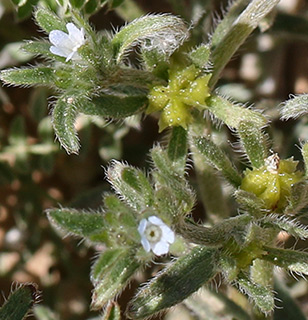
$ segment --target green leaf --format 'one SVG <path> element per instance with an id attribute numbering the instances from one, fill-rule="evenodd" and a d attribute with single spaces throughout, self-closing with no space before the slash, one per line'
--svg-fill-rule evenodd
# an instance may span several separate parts
<path id="1" fill-rule="evenodd" d="M 288 198 L 288 205 L 284 211 L 284 213 L 288 214 L 289 213 L 294 215 L 294 214 L 298 213 L 308 205 L 308 180 L 304 180 L 299 182 L 292 185 L 291 188 L 291 193 L 289 197 Z"/>
<path id="2" fill-rule="evenodd" d="M 238 131 L 240 137 L 245 151 L 252 166 L 256 168 L 261 168 L 264 164 L 264 159 L 268 157 L 268 149 L 266 145 L 266 141 L 265 136 L 262 132 L 260 128 L 256 127 L 253 122 L 246 121 L 242 121 L 239 126 Z"/>
<path id="3" fill-rule="evenodd" d="M 0 320 L 21 320 L 25 318 L 28 313 L 31 309 L 34 303 L 37 302 L 39 292 L 36 284 L 21 284 L 17 289 L 12 292 L 4 304 L 0 309 Z"/>
<path id="4" fill-rule="evenodd" d="M 103 277 L 104 278 L 107 272 L 109 272 L 117 262 L 118 258 L 125 252 L 125 250 L 117 248 L 118 249 L 107 249 L 100 254 L 99 258 L 98 258 L 93 266 L 91 273 L 91 281 L 92 281 L 94 285 L 99 284 L 99 283 Z"/>
<path id="5" fill-rule="evenodd" d="M 38 24 L 46 33 L 50 33 L 53 30 L 59 30 L 63 31 L 67 33 L 66 24 L 64 20 L 59 18 L 54 12 L 45 8 L 40 8 L 34 13 L 35 19 Z"/>
<path id="6" fill-rule="evenodd" d="M 265 126 L 267 122 L 266 118 L 260 113 L 231 102 L 224 98 L 216 95 L 211 95 L 206 101 L 206 106 L 209 111 L 218 119 L 224 122 L 228 126 L 232 128 L 238 129 L 242 121 L 247 121 L 253 123 L 257 128 L 261 128 Z"/>
<path id="7" fill-rule="evenodd" d="M 265 226 L 270 225 L 268 226 L 276 228 L 279 230 L 283 230 L 294 236 L 299 238 L 304 239 L 308 238 L 308 228 L 297 220 L 288 218 L 286 215 L 270 214 L 271 215 L 267 215 L 261 220 L 261 224 Z"/>
<path id="8" fill-rule="evenodd" d="M 151 46 L 149 49 L 153 50 L 154 48 L 164 50 L 166 55 L 170 55 L 185 39 L 187 36 L 187 28 L 184 22 L 179 18 L 175 16 L 164 14 L 166 15 L 148 15 L 135 20 L 124 27 L 113 36 L 112 43 L 114 47 L 116 61 L 119 63 L 124 58 L 127 51 L 133 46 L 145 40 L 149 41 Z"/>
<path id="9" fill-rule="evenodd" d="M 87 115 L 97 115 L 114 119 L 119 119 L 127 117 L 136 114 L 140 113 L 145 110 L 148 100 L 145 92 L 140 90 L 136 92 L 136 88 L 130 88 L 125 92 L 114 92 L 114 94 L 101 94 L 97 97 L 93 97 L 91 101 L 83 101 L 80 106 L 80 112 L 81 112 Z"/>
<path id="10" fill-rule="evenodd" d="M 46 57 L 49 57 L 62 62 L 65 62 L 65 57 L 60 57 L 62 56 L 56 55 L 51 53 L 50 48 L 51 44 L 49 42 L 45 41 L 28 41 L 22 45 L 21 48 L 23 50 L 30 53 L 37 55 L 42 55 Z"/>
<path id="11" fill-rule="evenodd" d="M 253 193 L 239 189 L 234 192 L 234 196 L 240 207 L 242 209 L 252 215 L 258 217 L 262 217 L 265 213 L 266 215 L 265 203 L 262 199 L 258 197 Z"/>
<path id="12" fill-rule="evenodd" d="M 223 175 L 230 183 L 236 187 L 240 186 L 241 182 L 241 178 L 239 174 L 229 159 L 223 151 L 215 144 L 210 140 L 206 138 L 200 137 L 193 137 L 192 140 L 193 152 L 198 152 L 203 157 L 204 161 L 208 163 L 215 168 L 220 171 Z"/>
<path id="13" fill-rule="evenodd" d="M 46 67 L 37 67 L 33 68 L 9 69 L 1 71 L 0 75 L 0 79 L 7 84 L 16 85 L 53 85 L 55 80 L 54 71 L 52 68 Z"/>
<path id="14" fill-rule="evenodd" d="M 201 45 L 197 47 L 190 52 L 189 51 L 188 55 L 194 65 L 200 69 L 202 69 L 207 67 L 209 63 L 210 53 L 211 55 L 210 46 L 207 44 L 201 44 Z"/>
<path id="15" fill-rule="evenodd" d="M 27 18 L 30 17 L 34 6 L 36 6 L 39 0 L 27 0 L 24 5 L 20 5 L 22 4 L 21 2 L 17 10 L 17 15 L 18 19 L 22 20 Z"/>
<path id="16" fill-rule="evenodd" d="M 172 207 L 177 207 L 178 209 L 172 213 L 173 218 L 177 219 L 181 216 L 185 216 L 186 214 L 190 213 L 194 205 L 195 201 L 195 196 L 188 183 L 182 174 L 179 174 L 178 170 L 170 160 L 167 152 L 163 150 L 159 147 L 154 147 L 151 151 L 151 156 L 155 166 L 156 170 L 153 171 L 153 176 L 158 189 L 162 188 L 169 189 L 169 192 L 166 192 L 166 195 L 160 193 L 160 199 L 161 203 L 166 203 L 170 202 L 170 199 L 164 199 L 164 197 L 170 197 L 174 199 Z"/>
<path id="17" fill-rule="evenodd" d="M 279 3 L 279 0 L 274 0 L 270 1 L 266 0 L 252 0 L 242 13 L 237 17 L 231 17 L 231 24 L 229 21 L 223 26 L 222 31 L 226 26 L 226 31 L 223 31 L 223 36 L 218 35 L 216 39 L 220 39 L 215 43 L 215 48 L 213 48 L 212 58 L 213 66 L 214 66 L 213 75 L 209 83 L 212 89 L 220 77 L 221 72 L 234 54 L 247 38 L 259 24 L 266 15 L 272 11 L 275 6 Z M 233 5 L 237 5 L 236 1 Z M 224 24 L 223 19 L 221 24 Z"/>
<path id="18" fill-rule="evenodd" d="M 239 286 L 240 290 L 246 294 L 249 298 L 253 300 L 254 303 L 258 308 L 262 312 L 266 314 L 267 313 L 271 312 L 274 308 L 275 304 L 274 303 L 274 295 L 272 291 L 268 288 L 251 281 L 243 272 L 241 272 L 238 277 L 237 283 Z"/>
<path id="19" fill-rule="evenodd" d="M 99 4 L 99 0 L 88 0 L 85 5 L 85 12 L 88 14 L 93 14 L 98 8 Z"/>
<path id="20" fill-rule="evenodd" d="M 96 310 L 103 308 L 109 300 L 113 300 L 115 296 L 120 293 L 131 279 L 140 266 L 140 263 L 136 259 L 135 254 L 135 250 L 122 250 L 120 254 L 115 259 L 115 256 L 110 254 L 109 259 L 106 258 L 105 253 L 100 257 L 99 262 L 95 265 L 96 279 L 100 281 L 94 281 L 95 286 L 92 297 L 91 309 Z M 102 269 L 102 272 L 99 272 L 100 265 Z M 107 259 L 109 261 L 106 263 Z"/>
<path id="21" fill-rule="evenodd" d="M 60 142 L 60 143 L 69 154 L 73 153 L 77 154 L 80 146 L 75 127 L 75 123 L 77 115 L 77 110 L 75 106 L 71 103 L 68 102 L 71 97 L 62 96 L 58 98 L 58 99 L 52 110 L 52 122 L 56 135 Z"/>
<path id="22" fill-rule="evenodd" d="M 299 117 L 308 113 L 308 94 L 303 94 L 294 96 L 292 96 L 292 98 L 284 102 L 280 111 L 282 120 L 295 119 Z"/>
<path id="23" fill-rule="evenodd" d="M 274 248 L 264 246 L 264 250 L 268 253 L 261 258 L 278 266 L 289 270 L 296 273 L 308 275 L 308 253 L 295 251 L 294 250 Z"/>
<path id="24" fill-rule="evenodd" d="M 140 290 L 129 307 L 128 315 L 133 319 L 143 319 L 163 310 L 171 307 L 182 301 L 201 287 L 213 278 L 217 272 L 217 264 L 216 260 L 217 250 L 203 247 L 195 247 L 188 255 L 181 257 L 176 261 L 172 263 L 147 285 L 140 289 Z"/>
<path id="25" fill-rule="evenodd" d="M 187 156 L 187 146 L 188 148 L 187 139 L 187 131 L 183 128 L 179 126 L 180 127 L 173 127 L 171 136 L 168 147 L 168 156 L 171 161 L 176 169 L 180 173 L 184 174 Z"/>
<path id="26" fill-rule="evenodd" d="M 127 204 L 133 208 L 138 212 L 141 212 L 147 208 L 153 205 L 154 197 L 152 187 L 144 173 L 142 171 L 116 161 L 113 161 L 112 165 L 109 168 L 107 174 L 109 180 L 115 190 L 123 199 Z"/>
<path id="27" fill-rule="evenodd" d="M 92 241 L 99 241 L 99 236 L 103 234 L 106 228 L 106 222 L 105 224 L 103 213 L 97 213 L 77 210 L 73 209 L 65 208 L 59 209 L 49 209 L 46 211 L 48 218 L 52 224 L 62 230 L 74 235 L 87 238 Z"/>
<path id="28" fill-rule="evenodd" d="M 69 0 L 69 1 L 73 8 L 75 8 L 80 9 L 85 3 L 85 1 L 83 0 Z"/>

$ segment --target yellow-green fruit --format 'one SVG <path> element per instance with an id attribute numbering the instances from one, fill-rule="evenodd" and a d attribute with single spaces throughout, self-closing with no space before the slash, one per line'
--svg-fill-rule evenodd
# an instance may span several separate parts
<path id="1" fill-rule="evenodd" d="M 291 192 L 291 187 L 302 179 L 303 173 L 299 171 L 296 171 L 297 162 L 290 159 L 280 161 L 277 155 L 273 155 L 267 159 L 265 166 L 260 168 L 251 170 L 247 169 L 241 185 L 241 189 L 254 193 L 255 195 L 263 200 L 265 204 L 265 208 L 271 211 L 280 210 L 286 207 L 288 198 Z M 270 161 L 276 157 L 276 162 Z"/>
<path id="2" fill-rule="evenodd" d="M 150 113 L 158 111 L 162 111 L 159 123 L 159 131 L 163 131 L 166 127 L 175 126 L 182 126 L 185 130 L 191 121 L 190 111 L 192 107 L 202 107 L 205 103 L 205 99 L 210 95 L 209 92 L 208 84 L 211 74 L 199 76 L 200 71 L 193 65 L 190 66 L 182 70 L 176 69 L 171 69 L 169 73 L 169 80 L 167 86 L 156 86 L 151 89 L 148 97 L 149 99 L 149 105 L 146 112 Z"/>

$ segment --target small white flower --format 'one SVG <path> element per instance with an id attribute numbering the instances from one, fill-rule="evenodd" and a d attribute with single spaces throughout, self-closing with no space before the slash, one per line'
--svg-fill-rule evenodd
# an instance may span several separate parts
<path id="1" fill-rule="evenodd" d="M 138 231 L 141 237 L 141 243 L 146 252 L 153 251 L 155 255 L 159 256 L 168 253 L 170 244 L 174 243 L 175 236 L 173 231 L 159 218 L 155 216 L 150 216 L 149 218 L 141 220 L 138 227 Z"/>
<path id="2" fill-rule="evenodd" d="M 54 45 L 50 47 L 50 51 L 54 54 L 59 56 L 66 57 L 66 61 L 69 61 L 71 59 L 78 59 L 79 57 L 77 51 L 85 42 L 85 36 L 83 28 L 79 29 L 72 23 L 66 23 L 66 27 L 68 31 L 68 34 L 60 30 L 55 30 L 51 31 L 49 35 L 49 40 Z"/>

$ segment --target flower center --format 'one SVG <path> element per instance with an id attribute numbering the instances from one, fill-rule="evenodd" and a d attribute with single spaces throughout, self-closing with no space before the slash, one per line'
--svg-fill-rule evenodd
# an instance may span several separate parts
<path id="1" fill-rule="evenodd" d="M 150 225 L 146 228 L 145 233 L 147 240 L 152 243 L 158 242 L 161 238 L 162 234 L 161 228 L 158 226 L 151 224 L 153 225 Z"/>

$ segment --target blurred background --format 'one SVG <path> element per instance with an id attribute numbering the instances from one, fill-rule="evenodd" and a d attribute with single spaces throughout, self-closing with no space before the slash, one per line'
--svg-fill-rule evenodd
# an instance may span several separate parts
<path id="1" fill-rule="evenodd" d="M 78 239 L 64 237 L 51 227 L 43 210 L 52 207 L 99 208 L 102 204 L 102 193 L 111 189 L 105 178 L 104 170 L 111 159 L 122 159 L 132 165 L 144 168 L 149 168 L 148 153 L 155 141 L 163 141 L 165 134 L 158 134 L 157 118 L 149 117 L 135 117 L 112 123 L 96 118 L 80 116 L 76 123 L 82 146 L 80 155 L 67 155 L 55 139 L 50 120 L 49 112 L 55 92 L 42 87 L 28 88 L 7 87 L 1 84 L 0 91 L 0 293 L 7 298 L 14 282 L 36 282 L 41 292 L 41 306 L 30 319 L 80 320 L 97 316 L 89 310 L 92 286 L 89 275 L 96 248 L 91 248 Z M 301 140 L 308 140 L 308 129 L 307 118 L 285 122 L 279 121 L 279 104 L 293 94 L 308 93 L 308 2 L 304 0 L 282 0 L 275 13 L 266 19 L 242 47 L 225 69 L 218 85 L 223 93 L 235 100 L 262 109 L 271 120 L 270 135 L 273 140 L 273 148 L 283 159 L 294 155 L 296 160 L 302 160 L 298 146 Z M 111 31 L 141 15 L 148 13 L 170 12 L 178 15 L 196 26 L 192 36 L 192 43 L 196 44 L 209 39 L 209 35 L 227 7 L 228 1 L 212 0 L 160 0 L 152 1 L 114 0 L 108 1 L 88 0 L 83 10 L 96 30 L 107 29 Z M 0 69 L 39 63 L 41 60 L 19 50 L 22 41 L 48 36 L 37 29 L 32 17 L 33 7 L 39 5 L 48 6 L 58 13 L 64 14 L 69 0 L 0 0 Z M 308 317 L 308 284 L 303 280 L 285 276 L 290 292 Z M 165 317 L 169 319 L 195 319 L 192 313 L 181 306 Z M 286 242 L 286 246 L 307 249 L 307 243 L 281 235 L 281 241 Z M 228 149 L 234 139 L 228 130 L 223 128 L 218 133 Z M 120 303 L 124 306 L 136 287 L 135 282 L 120 296 Z M 207 219 L 202 207 L 197 205 L 194 214 L 199 219 Z M 156 267 L 146 271 L 149 275 L 156 271 Z M 190 183 L 195 184 L 193 172 Z M 303 217 L 302 221 L 308 225 L 308 219 Z M 0 294 L 0 305 L 5 301 Z M 207 298 L 205 293 L 199 297 Z M 243 166 L 239 158 L 238 165 Z"/>

